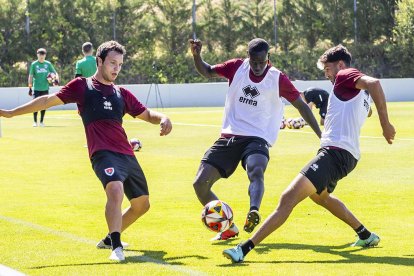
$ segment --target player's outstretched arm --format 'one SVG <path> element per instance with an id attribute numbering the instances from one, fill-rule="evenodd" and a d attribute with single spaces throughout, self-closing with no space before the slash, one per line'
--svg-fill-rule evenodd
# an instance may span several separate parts
<path id="1" fill-rule="evenodd" d="M 301 97 L 299 97 L 294 101 L 290 103 L 299 111 L 299 112 L 303 118 L 313 130 L 320 139 L 321 137 L 321 131 L 320 129 L 317 121 L 308 105 L 303 101 Z"/>
<path id="2" fill-rule="evenodd" d="M 383 130 L 383 135 L 389 144 L 393 144 L 392 143 L 395 137 L 396 132 L 394 127 L 389 121 L 387 109 L 385 96 L 381 85 L 379 80 L 375 78 L 368 76 L 361 76 L 356 83 L 356 88 L 361 89 L 367 90 L 370 94 L 374 102 L 377 109 L 377 113 L 378 113 L 381 126 Z"/>
<path id="3" fill-rule="evenodd" d="M 153 124 L 159 124 L 160 126 L 160 136 L 164 136 L 169 134 L 171 132 L 172 128 L 172 124 L 169 118 L 165 115 L 159 112 L 154 111 L 150 109 L 147 109 L 139 115 L 137 117 L 142 120 L 149 122 Z"/>
<path id="4" fill-rule="evenodd" d="M 200 40 L 196 39 L 189 39 L 189 44 L 191 52 L 193 56 L 195 66 L 200 75 L 201 75 L 208 78 L 216 77 L 220 76 L 214 71 L 216 70 L 213 70 L 211 65 L 202 60 L 201 55 L 202 44 Z"/>
<path id="5" fill-rule="evenodd" d="M 40 110 L 44 110 L 49 108 L 53 106 L 65 104 L 54 94 L 51 95 L 47 95 L 39 97 L 25 104 L 10 110 L 0 110 L 0 117 L 5 117 L 9 118 L 20 115 L 30 113 L 36 112 Z"/>

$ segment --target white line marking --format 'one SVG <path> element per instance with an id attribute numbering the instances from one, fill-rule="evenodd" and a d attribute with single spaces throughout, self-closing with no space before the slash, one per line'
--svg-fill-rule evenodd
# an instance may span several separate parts
<path id="1" fill-rule="evenodd" d="M 0 264 L 0 276 L 23 276 L 26 275 L 20 272 L 3 265 Z"/>
<path id="2" fill-rule="evenodd" d="M 86 244 L 95 247 L 96 241 L 81 237 L 75 235 L 67 232 L 57 230 L 47 227 L 18 219 L 4 216 L 0 215 L 0 220 L 6 221 L 10 223 L 20 225 L 45 233 L 53 235 L 64 238 L 70 240 Z M 164 261 L 145 256 L 136 256 L 135 259 L 140 259 L 149 262 L 164 266 L 167 269 L 183 273 L 190 275 L 207 275 L 200 271 L 190 269 L 177 265 L 171 265 Z M 0 269 L 0 275 L 3 276 Z M 127 257 L 129 257 L 126 252 Z M 8 275 L 7 273 L 3 275 Z"/>
<path id="3" fill-rule="evenodd" d="M 198 127 L 208 127 L 221 128 L 221 125 L 202 124 L 186 123 L 177 122 L 173 122 L 173 125 L 189 126 Z M 314 134 L 314 132 L 310 131 L 297 130 L 289 129 L 285 129 L 280 131 L 283 131 L 281 132 L 297 133 Z M 57 116 L 49 116 L 47 117 L 52 119 L 71 120 L 80 120 L 80 118 L 68 118 Z M 147 123 L 147 122 L 140 120 L 134 119 L 130 119 L 128 120 L 124 120 L 124 122 L 133 123 Z M 361 135 L 360 138 L 375 139 L 385 139 L 384 137 L 376 136 L 367 136 Z M 406 138 L 396 138 L 393 140 L 400 141 L 414 141 L 414 138 L 408 138 L 410 137 Z M 24 117 L 26 116 L 22 116 L 20 117 Z M 213 112 L 215 111 L 210 111 Z"/>

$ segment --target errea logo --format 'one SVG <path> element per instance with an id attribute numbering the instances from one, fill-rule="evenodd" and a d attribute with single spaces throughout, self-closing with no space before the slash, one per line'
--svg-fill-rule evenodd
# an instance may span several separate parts
<path id="1" fill-rule="evenodd" d="M 310 168 L 314 171 L 315 171 L 320 167 L 315 163 L 310 166 Z"/>
<path id="2" fill-rule="evenodd" d="M 259 94 L 260 96 L 260 94 L 257 88 L 255 87 L 253 87 L 249 85 L 248 85 L 242 89 L 244 94 L 245 94 L 246 97 L 254 98 L 258 96 Z"/>
<path id="3" fill-rule="evenodd" d="M 104 104 L 104 109 L 111 110 L 112 110 L 112 105 L 110 101 L 106 101 L 102 104 Z"/>
<path id="4" fill-rule="evenodd" d="M 257 88 L 250 85 L 248 85 L 243 88 L 242 87 L 243 94 L 244 92 L 245 97 L 241 96 L 240 95 L 239 102 L 250 105 L 257 106 L 257 101 L 252 99 L 254 98 L 260 95 L 260 94 Z"/>

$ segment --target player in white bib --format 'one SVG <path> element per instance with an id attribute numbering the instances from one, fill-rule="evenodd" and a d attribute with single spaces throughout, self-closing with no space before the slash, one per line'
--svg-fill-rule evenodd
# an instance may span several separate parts
<path id="1" fill-rule="evenodd" d="M 248 193 L 250 197 L 250 207 L 245 221 L 244 230 L 251 233 L 255 226 L 259 224 L 260 220 L 259 210 L 264 192 L 264 175 L 269 159 L 269 147 L 275 143 L 278 135 L 280 122 L 283 115 L 283 103 L 280 97 L 286 98 L 300 113 L 320 138 L 321 133 L 318 124 L 309 107 L 301 98 L 298 91 L 284 74 L 269 63 L 269 45 L 265 40 L 257 38 L 248 43 L 248 59 L 234 59 L 213 66 L 203 61 L 200 54 L 202 46 L 200 40 L 190 40 L 190 46 L 197 71 L 205 77 L 216 77 L 221 76 L 229 79 L 229 89 L 226 96 L 221 136 L 207 151 L 202 159 L 193 185 L 199 201 L 204 205 L 219 198 L 210 190 L 212 186 L 219 178 L 227 178 L 234 172 L 241 161 L 243 167 L 246 171 L 250 182 Z M 237 236 L 239 231 L 234 222 L 229 229 L 215 236 L 212 240 L 224 240 Z"/>
<path id="2" fill-rule="evenodd" d="M 390 145 L 395 135 L 395 129 L 389 122 L 385 98 L 380 82 L 376 79 L 363 74 L 356 69 L 350 67 L 351 55 L 344 46 L 339 45 L 326 51 L 318 60 L 318 67 L 324 70 L 326 76 L 334 85 L 328 104 L 325 126 L 321 140 L 321 147 L 316 157 L 308 163 L 291 183 L 283 193 L 276 209 L 266 220 L 260 228 L 249 240 L 234 247 L 223 251 L 224 256 L 235 262 L 242 262 L 247 253 L 285 222 L 296 205 L 308 197 L 328 210 L 355 230 L 360 238 L 352 245 L 366 247 L 375 246 L 379 243 L 380 239 L 377 235 L 367 230 L 362 224 L 346 207 L 339 199 L 331 195 L 338 181 L 344 177 L 354 169 L 360 157 L 359 142 L 360 130 L 369 113 L 371 97 L 376 105 L 384 137 Z"/>

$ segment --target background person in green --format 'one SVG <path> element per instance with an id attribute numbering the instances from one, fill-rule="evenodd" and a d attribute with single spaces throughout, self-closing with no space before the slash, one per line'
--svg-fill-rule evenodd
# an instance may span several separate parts
<path id="1" fill-rule="evenodd" d="M 34 94 L 34 98 L 49 94 L 49 86 L 52 82 L 54 86 L 59 84 L 59 77 L 54 67 L 49 61 L 45 60 L 46 56 L 46 49 L 40 47 L 37 51 L 37 57 L 38 59 L 31 64 L 29 74 L 28 80 L 29 92 L 29 96 L 33 96 Z M 41 110 L 40 125 L 41 127 L 45 127 L 43 122 L 45 114 L 45 110 Z M 38 127 L 37 118 L 37 112 L 33 112 L 34 120 L 33 127 Z M 33 93 L 32 88 L 33 86 L 34 93 Z"/>
<path id="2" fill-rule="evenodd" d="M 83 77 L 87 78 L 93 76 L 95 73 L 97 69 L 96 59 L 93 55 L 93 46 L 91 42 L 85 42 L 82 46 L 82 51 L 84 55 L 84 58 L 76 62 L 76 67 L 75 78 L 78 77 Z"/>

